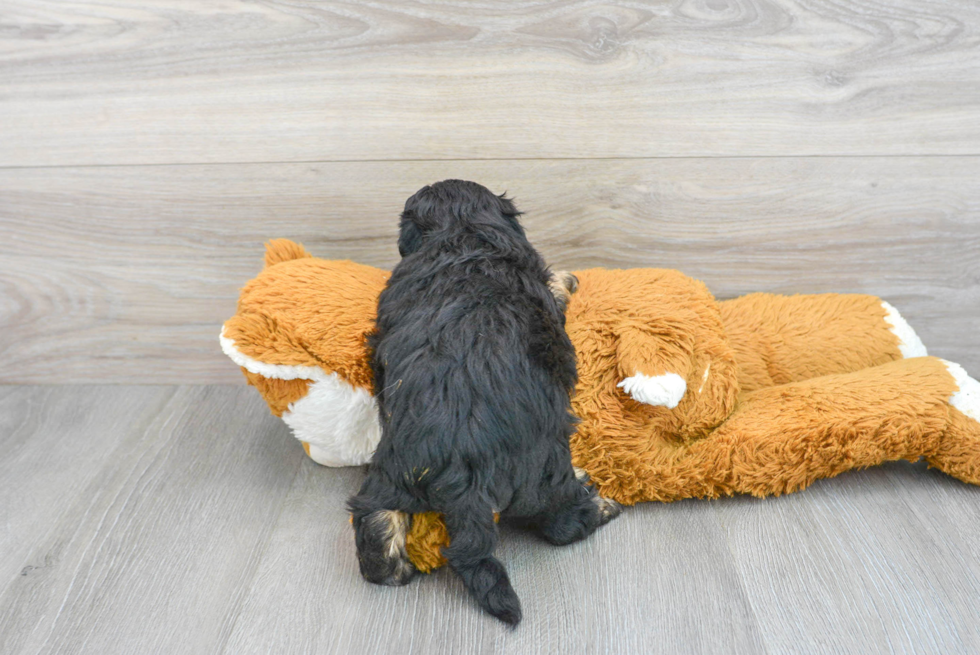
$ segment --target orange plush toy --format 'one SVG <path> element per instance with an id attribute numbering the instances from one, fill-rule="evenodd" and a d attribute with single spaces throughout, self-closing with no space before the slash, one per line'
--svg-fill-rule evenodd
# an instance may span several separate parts
<path id="1" fill-rule="evenodd" d="M 926 458 L 931 465 L 966 482 L 980 485 L 980 384 L 956 364 L 928 356 L 920 340 L 892 306 L 872 296 L 831 294 L 787 297 L 761 293 L 719 303 L 701 283 L 672 270 L 650 269 L 616 270 L 594 269 L 576 272 L 580 286 L 568 303 L 566 329 L 578 353 L 579 381 L 571 406 L 581 421 L 571 443 L 574 464 L 588 473 L 601 494 L 625 504 L 749 493 L 759 497 L 801 490 L 815 480 L 892 460 Z M 372 326 L 377 298 L 389 273 L 347 261 L 313 259 L 299 244 L 281 239 L 268 243 L 265 270 L 243 288 L 236 315 L 223 325 L 221 347 L 265 398 L 274 414 L 282 416 L 314 461 L 333 466 L 368 463 L 380 434 L 364 337 Z M 439 548 L 447 542 L 438 515 L 414 516 L 407 552 L 417 568 L 425 572 L 443 563 Z"/>

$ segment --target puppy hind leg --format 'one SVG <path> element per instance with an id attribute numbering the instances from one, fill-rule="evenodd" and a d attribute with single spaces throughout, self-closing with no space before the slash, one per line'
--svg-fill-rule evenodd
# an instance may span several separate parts
<path id="1" fill-rule="evenodd" d="M 586 538 L 598 528 L 612 520 L 622 512 L 622 506 L 614 501 L 600 497 L 594 489 L 578 479 L 571 479 L 556 492 L 558 509 L 540 515 L 535 521 L 543 536 L 551 543 L 557 545 L 566 545 Z"/>
<path id="2" fill-rule="evenodd" d="M 410 529 L 411 519 L 409 514 L 395 510 L 373 508 L 360 496 L 351 500 L 352 522 L 355 532 L 355 539 L 360 572 L 366 580 L 373 583 L 394 586 L 407 584 L 416 573 L 416 569 L 409 559 L 406 547 L 406 538 Z"/>
<path id="3" fill-rule="evenodd" d="M 513 627 L 521 621 L 522 613 L 519 598 L 512 587 L 504 566 L 491 555 L 497 544 L 497 533 L 491 507 L 478 508 L 466 507 L 457 507 L 443 511 L 451 544 L 442 551 L 449 564 L 461 578 L 464 584 L 483 609 L 497 618 Z"/>

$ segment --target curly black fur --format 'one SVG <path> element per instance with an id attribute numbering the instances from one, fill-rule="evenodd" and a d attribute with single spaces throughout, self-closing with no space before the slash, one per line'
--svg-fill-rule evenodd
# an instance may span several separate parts
<path id="1" fill-rule="evenodd" d="M 383 433 L 360 492 L 350 500 L 362 574 L 373 583 L 404 584 L 415 571 L 403 561 L 394 523 L 407 527 L 407 514 L 429 510 L 443 513 L 452 544 L 443 553 L 482 607 L 511 626 L 521 620 L 520 604 L 502 564 L 492 556 L 497 540 L 494 511 L 532 523 L 553 543 L 568 543 L 585 537 L 619 512 L 574 476 L 568 440 L 574 429 L 569 396 L 576 382 L 574 349 L 564 330 L 564 315 L 549 287 L 550 274 L 542 258 L 527 240 L 511 201 L 471 182 L 449 180 L 422 188 L 407 201 L 401 218 L 399 248 L 402 257 L 379 300 L 376 330 L 369 339 Z"/>

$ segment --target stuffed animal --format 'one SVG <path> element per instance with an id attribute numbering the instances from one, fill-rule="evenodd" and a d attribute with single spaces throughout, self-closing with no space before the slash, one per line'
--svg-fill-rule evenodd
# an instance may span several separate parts
<path id="1" fill-rule="evenodd" d="M 626 504 L 745 493 L 763 497 L 801 490 L 815 480 L 893 460 L 926 458 L 929 464 L 967 483 L 980 484 L 980 384 L 956 364 L 930 357 L 916 334 L 891 305 L 873 296 L 835 294 L 787 296 L 759 294 L 718 302 L 702 283 L 669 269 L 608 270 L 576 271 L 580 286 L 568 302 L 566 329 L 578 353 L 579 381 L 571 406 L 581 422 L 571 440 L 573 463 L 588 474 L 601 495 Z M 223 327 L 220 345 L 262 395 L 275 415 L 282 416 L 313 461 L 330 466 L 366 464 L 381 435 L 364 337 L 372 328 L 377 298 L 389 273 L 351 262 L 315 259 L 298 244 L 278 239 L 267 244 L 266 268 L 242 289 L 237 312 Z M 415 515 L 408 541 L 409 556 L 420 571 L 444 564 L 439 549 L 449 541 L 437 515 Z"/>

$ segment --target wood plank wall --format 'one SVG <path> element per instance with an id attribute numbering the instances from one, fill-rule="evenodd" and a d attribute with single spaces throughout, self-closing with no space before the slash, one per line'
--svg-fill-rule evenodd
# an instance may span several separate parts
<path id="1" fill-rule="evenodd" d="M 421 3 L 399 0 L 365 2 L 108 0 L 99 3 L 8 0 L 0 6 L 0 357 L 1 383 L 240 382 L 240 375 L 216 346 L 219 326 L 233 311 L 238 288 L 260 269 L 263 240 L 283 236 L 303 241 L 316 255 L 390 267 L 396 262 L 396 218 L 405 198 L 423 184 L 448 177 L 470 178 L 517 197 L 533 242 L 558 267 L 674 267 L 705 280 L 721 298 L 759 290 L 782 292 L 855 291 L 882 295 L 899 307 L 932 351 L 980 373 L 980 4 L 965 0 L 924 1 L 706 0 Z"/>

